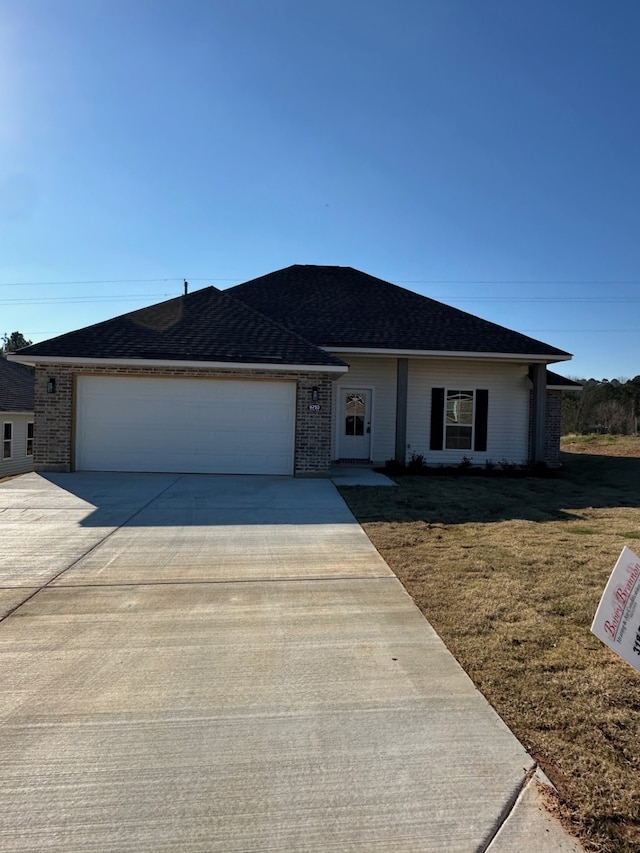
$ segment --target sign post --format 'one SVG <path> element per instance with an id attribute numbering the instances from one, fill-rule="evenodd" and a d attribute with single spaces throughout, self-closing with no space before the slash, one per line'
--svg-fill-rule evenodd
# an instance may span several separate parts
<path id="1" fill-rule="evenodd" d="M 636 670 L 640 671 L 640 558 L 628 548 L 624 547 L 606 586 L 592 623 L 591 631 Z"/>

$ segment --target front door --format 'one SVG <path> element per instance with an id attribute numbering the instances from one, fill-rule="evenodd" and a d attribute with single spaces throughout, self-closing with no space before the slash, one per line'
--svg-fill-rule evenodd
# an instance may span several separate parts
<path id="1" fill-rule="evenodd" d="M 339 426 L 339 459 L 369 460 L 371 447 L 371 391 L 367 389 L 340 389 Z"/>

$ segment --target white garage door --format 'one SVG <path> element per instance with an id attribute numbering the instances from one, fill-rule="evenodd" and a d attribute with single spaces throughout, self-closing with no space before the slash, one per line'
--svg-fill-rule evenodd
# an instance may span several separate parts
<path id="1" fill-rule="evenodd" d="M 77 470 L 150 472 L 293 474 L 293 467 L 296 388 L 294 382 L 79 376 L 77 382 L 75 466 Z"/>

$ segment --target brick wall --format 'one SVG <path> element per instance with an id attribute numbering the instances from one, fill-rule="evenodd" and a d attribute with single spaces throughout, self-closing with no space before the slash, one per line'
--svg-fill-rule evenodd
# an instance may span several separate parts
<path id="1" fill-rule="evenodd" d="M 173 377 L 277 379 L 296 381 L 297 389 L 294 467 L 296 475 L 322 475 L 328 472 L 331 460 L 332 386 L 335 376 L 331 373 L 314 373 L 291 371 L 189 368 L 113 367 L 91 365 L 77 366 L 48 366 L 38 365 L 36 369 L 34 419 L 34 467 L 36 471 L 71 471 L 73 463 L 74 419 L 74 377 L 81 374 L 101 374 L 157 377 L 162 376 Z M 320 411 L 309 411 L 314 386 L 318 388 Z M 48 378 L 55 378 L 56 394 L 47 393 Z"/>
<path id="2" fill-rule="evenodd" d="M 71 471 L 71 445 L 73 402 L 73 374 L 68 369 L 61 367 L 37 367 L 35 375 L 34 420 L 34 450 L 33 461 L 35 471 Z M 56 390 L 54 394 L 47 393 L 47 385 L 50 377 L 56 382 Z"/>
<path id="3" fill-rule="evenodd" d="M 545 460 L 550 466 L 560 465 L 561 412 L 562 392 L 548 390 L 546 394 L 545 441 Z"/>
<path id="4" fill-rule="evenodd" d="M 551 467 L 558 466 L 560 462 L 561 414 L 562 391 L 546 390 L 545 415 L 544 458 L 545 463 Z M 530 395 L 529 418 L 529 459 L 533 458 L 532 438 L 533 434 L 533 391 Z"/>
<path id="5" fill-rule="evenodd" d="M 331 461 L 332 396 L 332 374 L 321 376 L 316 374 L 307 376 L 299 376 L 297 383 L 296 444 L 295 468 L 296 474 L 306 475 L 328 472 Z M 310 411 L 309 406 L 312 402 L 312 389 L 318 387 L 318 402 L 321 411 Z"/>

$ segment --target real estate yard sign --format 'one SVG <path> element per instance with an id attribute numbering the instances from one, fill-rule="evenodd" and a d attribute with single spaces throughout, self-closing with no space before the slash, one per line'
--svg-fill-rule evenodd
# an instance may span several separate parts
<path id="1" fill-rule="evenodd" d="M 640 671 L 640 558 L 628 548 L 624 547 L 606 586 L 591 627 L 591 631 L 633 667 Z"/>

